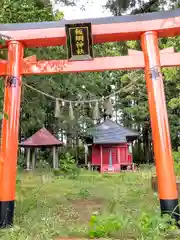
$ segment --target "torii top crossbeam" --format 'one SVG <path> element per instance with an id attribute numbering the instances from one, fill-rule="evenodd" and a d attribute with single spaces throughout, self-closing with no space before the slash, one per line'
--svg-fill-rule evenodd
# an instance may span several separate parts
<path id="1" fill-rule="evenodd" d="M 91 22 L 92 26 L 92 32 L 93 44 L 107 42 L 111 42 L 127 40 L 138 40 L 144 32 L 155 31 L 158 35 L 158 37 L 167 37 L 180 35 L 180 8 L 173 11 L 161 12 L 157 12 L 145 14 L 115 17 L 109 17 L 96 19 L 76 20 L 67 21 L 65 20 L 50 22 L 23 23 L 13 24 L 0 24 L 0 35 L 6 39 L 7 45 L 10 41 L 14 40 L 22 43 L 24 47 L 34 47 L 57 46 L 61 46 L 66 44 L 66 39 L 65 24 L 74 24 L 87 22 Z M 92 61 L 68 61 L 68 59 L 44 61 L 37 61 L 35 56 L 29 57 L 23 60 L 23 66 L 20 72 L 24 75 L 33 74 L 48 74 L 63 73 L 86 72 L 93 71 L 116 70 L 123 70 L 144 69 L 145 65 L 143 54 L 135 53 L 130 52 L 129 56 L 123 56 L 96 58 Z M 171 51 L 167 50 L 161 51 L 160 55 L 161 67 L 169 67 L 180 66 L 180 53 L 175 53 L 171 48 Z M 7 61 L 1 59 L 0 64 L 0 76 L 7 74 Z"/>
<path id="2" fill-rule="evenodd" d="M 177 9 L 173 11 L 161 12 L 157 12 L 145 14 L 134 15 L 126 16 L 108 17 L 95 19 L 77 20 L 70 21 L 64 20 L 52 22 L 48 22 L 13 24 L 0 24 L 0 34 L 4 36 L 8 39 L 20 41 L 24 44 L 25 47 L 55 46 L 65 45 L 66 43 L 65 24 L 81 23 L 86 22 L 92 22 L 92 27 L 93 43 L 113 42 L 117 41 L 138 40 L 143 32 L 154 31 L 158 32 L 158 37 L 166 37 L 175 36 L 180 34 L 180 9 Z"/>

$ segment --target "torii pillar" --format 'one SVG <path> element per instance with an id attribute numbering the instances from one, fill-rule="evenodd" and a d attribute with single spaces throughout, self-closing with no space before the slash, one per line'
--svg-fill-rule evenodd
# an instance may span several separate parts
<path id="1" fill-rule="evenodd" d="M 7 75 L 5 84 L 4 103 L 4 112 L 8 114 L 8 119 L 3 119 L 2 127 L 1 150 L 1 162 L 0 191 L 0 228 L 8 227 L 13 225 L 13 220 L 14 210 L 16 177 L 17 157 L 18 142 L 19 124 L 21 93 L 22 76 L 21 76 L 23 60 L 23 55 L 24 49 L 22 44 L 16 41 L 10 41 L 8 45 L 8 58 Z"/>
<path id="2" fill-rule="evenodd" d="M 160 54 L 158 46 L 158 36 L 157 32 L 153 31 L 149 31 L 144 33 L 141 37 L 142 49 L 144 53 L 145 67 L 145 74 L 149 106 L 150 115 L 152 130 L 152 134 L 154 146 L 154 150 L 156 166 L 157 177 L 158 183 L 158 192 L 160 201 L 161 213 L 173 214 L 172 215 L 178 222 L 179 218 L 178 194 L 175 175 L 174 171 L 171 142 L 168 119 L 165 96 L 163 80 L 161 70 L 160 58 Z"/>

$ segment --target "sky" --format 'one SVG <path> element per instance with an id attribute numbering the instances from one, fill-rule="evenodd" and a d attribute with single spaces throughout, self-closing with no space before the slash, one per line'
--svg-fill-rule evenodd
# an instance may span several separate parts
<path id="1" fill-rule="evenodd" d="M 109 12 L 110 11 L 104 9 L 102 6 L 106 4 L 107 0 L 79 0 L 79 2 L 77 6 L 75 7 L 65 7 L 60 4 L 56 4 L 54 7 L 54 8 L 64 12 L 64 19 L 68 20 L 75 19 L 95 18 L 101 17 L 105 17 L 113 15 Z M 85 5 L 86 10 L 84 11 L 81 10 L 81 6 L 84 5 Z"/>

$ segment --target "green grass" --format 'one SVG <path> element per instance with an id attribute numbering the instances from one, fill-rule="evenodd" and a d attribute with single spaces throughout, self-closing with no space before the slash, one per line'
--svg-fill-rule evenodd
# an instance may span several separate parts
<path id="1" fill-rule="evenodd" d="M 160 240 L 165 238 L 166 232 L 163 231 L 164 221 L 160 216 L 159 203 L 156 195 L 152 192 L 150 180 L 151 175 L 151 171 L 145 171 L 133 173 L 122 173 L 115 175 L 102 175 L 98 173 L 94 173 L 82 172 L 77 178 L 73 180 L 61 177 L 56 177 L 49 173 L 18 173 L 16 210 L 13 229 L 0 230 L 0 239 L 7 240 L 48 240 L 60 237 L 72 236 L 77 237 L 105 237 L 113 239 L 117 239 Z"/>

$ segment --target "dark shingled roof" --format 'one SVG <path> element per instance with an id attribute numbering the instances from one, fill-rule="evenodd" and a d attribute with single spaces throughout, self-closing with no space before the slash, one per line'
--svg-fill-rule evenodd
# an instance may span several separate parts
<path id="1" fill-rule="evenodd" d="M 110 144 L 114 143 L 115 144 L 122 143 L 126 143 L 128 139 L 133 141 L 133 140 L 137 139 L 138 135 L 139 135 L 138 133 L 124 127 L 110 120 L 107 120 L 102 123 L 91 129 L 90 131 L 93 137 L 93 143 L 96 144 Z"/>
<path id="2" fill-rule="evenodd" d="M 39 147 L 48 146 L 46 147 L 55 146 L 59 146 L 64 144 L 60 141 L 49 132 L 46 128 L 42 128 L 29 138 L 26 140 L 20 143 L 20 146 L 25 147 Z"/>

